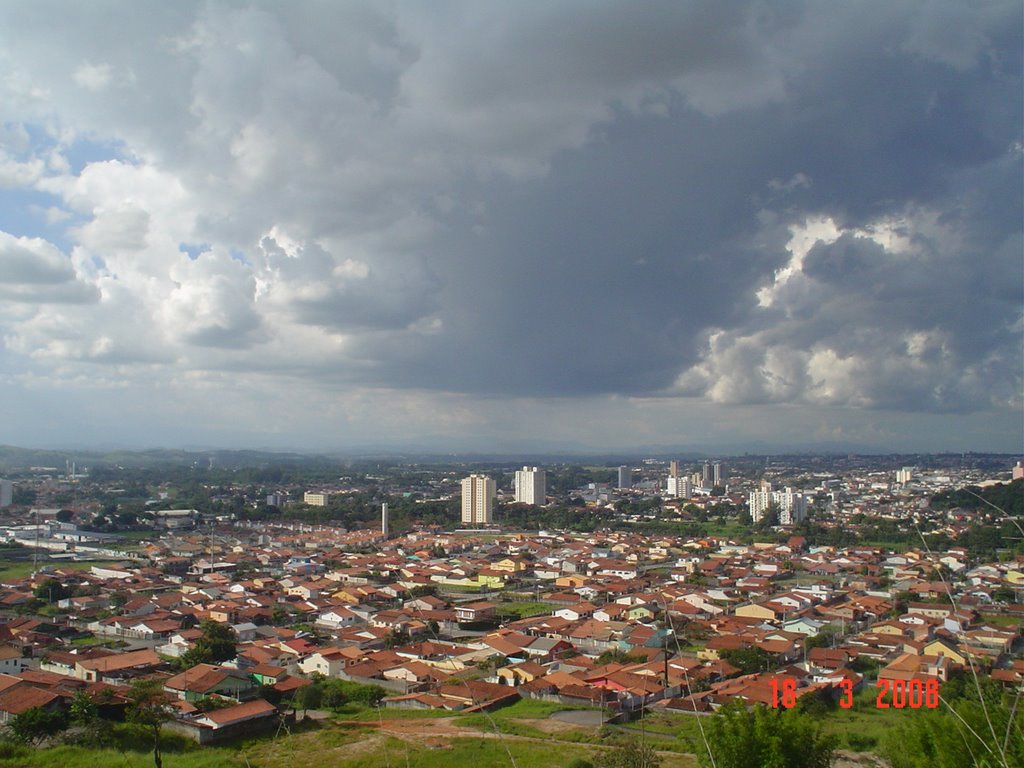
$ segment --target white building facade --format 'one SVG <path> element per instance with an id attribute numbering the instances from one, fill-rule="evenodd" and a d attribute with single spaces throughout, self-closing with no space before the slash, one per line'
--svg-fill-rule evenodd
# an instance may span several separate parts
<path id="1" fill-rule="evenodd" d="M 546 471 L 537 467 L 525 467 L 516 472 L 514 481 L 515 485 L 515 502 L 536 505 L 544 505 L 546 501 Z"/>
<path id="2" fill-rule="evenodd" d="M 759 523 L 771 505 L 775 505 L 779 511 L 779 525 L 794 525 L 803 521 L 806 517 L 807 502 L 804 494 L 788 487 L 780 491 L 773 491 L 770 483 L 762 481 L 760 489 L 751 493 L 748 502 L 749 512 L 754 523 Z"/>
<path id="3" fill-rule="evenodd" d="M 689 477 L 669 476 L 667 482 L 667 496 L 671 498 L 683 498 L 688 499 L 692 497 L 693 493 L 691 478 Z"/>

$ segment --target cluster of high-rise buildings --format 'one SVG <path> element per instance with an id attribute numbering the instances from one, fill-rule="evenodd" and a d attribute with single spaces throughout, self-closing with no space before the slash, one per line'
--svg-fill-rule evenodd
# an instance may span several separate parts
<path id="1" fill-rule="evenodd" d="M 670 464 L 669 475 L 667 480 L 666 495 L 671 498 L 691 498 L 698 490 L 706 494 L 716 487 L 725 488 L 727 480 L 726 467 L 722 462 L 715 462 L 705 461 L 700 470 L 692 473 L 684 473 L 681 469 L 679 460 L 672 460 Z"/>
<path id="2" fill-rule="evenodd" d="M 493 509 L 496 492 L 496 482 L 486 475 L 473 474 L 461 481 L 461 519 L 463 524 L 472 527 L 489 526 L 493 521 Z M 534 505 L 544 505 L 546 501 L 546 470 L 536 467 L 525 466 L 516 472 L 514 478 L 514 498 L 516 502 Z"/>
<path id="3" fill-rule="evenodd" d="M 771 483 L 767 481 L 762 481 L 760 488 L 750 493 L 748 502 L 750 515 L 754 523 L 760 522 L 768 510 L 773 506 L 777 507 L 779 515 L 778 523 L 782 525 L 791 525 L 800 523 L 806 518 L 807 500 L 804 494 L 789 487 L 779 490 L 774 490 Z"/>
<path id="4" fill-rule="evenodd" d="M 495 481 L 486 475 L 472 474 L 461 481 L 461 521 L 464 526 L 479 527 L 493 525 L 493 511 L 497 490 Z M 690 498 L 696 493 L 708 494 L 716 487 L 724 487 L 726 483 L 726 470 L 724 463 L 707 461 L 694 473 L 683 473 L 678 460 L 672 460 L 670 466 L 666 496 L 673 498 Z M 546 471 L 538 467 L 526 466 L 515 472 L 513 484 L 515 502 L 542 506 L 547 500 Z M 617 490 L 627 490 L 634 486 L 633 469 L 627 465 L 622 465 L 617 468 L 616 485 Z"/>

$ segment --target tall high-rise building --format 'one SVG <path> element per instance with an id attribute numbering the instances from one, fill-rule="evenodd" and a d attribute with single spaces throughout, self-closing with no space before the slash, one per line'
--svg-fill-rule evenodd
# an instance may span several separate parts
<path id="1" fill-rule="evenodd" d="M 691 498 L 693 494 L 691 481 L 690 477 L 669 476 L 667 482 L 667 495 L 671 498 Z"/>
<path id="2" fill-rule="evenodd" d="M 623 465 L 618 468 L 617 488 L 622 489 L 627 489 L 632 487 L 632 471 L 628 466 Z"/>
<path id="3" fill-rule="evenodd" d="M 546 471 L 537 467 L 528 467 L 524 466 L 522 470 L 516 471 L 514 480 L 515 486 L 515 502 L 537 505 L 544 505 L 546 501 Z"/>
<path id="4" fill-rule="evenodd" d="M 489 525 L 492 521 L 494 498 L 496 494 L 496 485 L 494 480 L 488 476 L 473 474 L 461 481 L 462 501 L 462 522 L 471 526 Z"/>
<path id="5" fill-rule="evenodd" d="M 802 494 L 787 486 L 783 491 L 773 494 L 779 507 L 779 520 L 781 525 L 794 525 L 803 521 L 806 516 L 806 497 Z"/>
<path id="6" fill-rule="evenodd" d="M 383 538 L 387 539 L 389 535 L 388 505 L 386 502 L 381 504 L 381 530 Z"/>
<path id="7" fill-rule="evenodd" d="M 713 487 L 724 487 L 726 484 L 726 469 L 723 463 L 717 461 L 713 466 Z"/>
<path id="8" fill-rule="evenodd" d="M 669 477 L 679 477 L 680 465 L 678 460 L 671 460 L 670 465 Z"/>
<path id="9" fill-rule="evenodd" d="M 13 485 L 11 481 L 7 480 L 0 480 L 0 508 L 3 508 L 11 506 L 13 502 Z"/>
<path id="10" fill-rule="evenodd" d="M 749 510 L 752 520 L 755 524 L 759 522 L 772 502 L 772 486 L 770 482 L 766 481 L 762 481 L 759 490 L 751 492 L 748 501 Z"/>
<path id="11" fill-rule="evenodd" d="M 770 482 L 763 481 L 759 490 L 751 493 L 748 502 L 750 514 L 754 523 L 758 523 L 772 504 L 778 508 L 780 525 L 794 525 L 803 521 L 806 517 L 806 498 L 804 494 L 788 487 L 781 491 L 773 491 Z"/>
<path id="12" fill-rule="evenodd" d="M 713 487 L 713 471 L 711 463 L 709 461 L 705 461 L 703 465 L 701 488 L 709 488 Z"/>

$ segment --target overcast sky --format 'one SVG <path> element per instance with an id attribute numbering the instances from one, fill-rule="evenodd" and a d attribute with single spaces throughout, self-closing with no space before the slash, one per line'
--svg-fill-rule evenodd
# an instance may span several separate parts
<path id="1" fill-rule="evenodd" d="M 1024 248 L 1022 244 L 1022 9 L 1020 0 L 833 2 L 531 2 L 3 2 L 0 9 L 0 443 L 41 446 L 83 445 L 273 447 L 315 450 L 374 445 L 503 450 L 686 446 L 711 452 L 828 446 L 904 451 L 1021 451 Z"/>

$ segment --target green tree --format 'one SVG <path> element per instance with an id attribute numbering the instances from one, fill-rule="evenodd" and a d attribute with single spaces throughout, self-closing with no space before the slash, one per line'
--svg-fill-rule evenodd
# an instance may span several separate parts
<path id="1" fill-rule="evenodd" d="M 824 627 L 817 635 L 807 637 L 805 641 L 805 646 L 807 649 L 816 648 L 829 648 L 833 643 L 835 638 L 838 633 L 833 627 Z"/>
<path id="2" fill-rule="evenodd" d="M 779 525 L 780 517 L 780 507 L 776 504 L 771 502 L 756 525 L 757 529 L 766 530 L 775 526 Z"/>
<path id="3" fill-rule="evenodd" d="M 394 629 L 386 636 L 384 646 L 388 649 L 405 645 L 411 642 L 411 637 L 409 633 L 403 630 Z"/>
<path id="4" fill-rule="evenodd" d="M 68 713 L 72 729 L 66 739 L 69 743 L 89 747 L 102 747 L 108 744 L 112 728 L 111 723 L 100 716 L 99 708 L 91 696 L 83 690 L 77 690 L 70 704 Z M 104 688 L 100 695 L 105 694 L 108 702 L 112 697 L 112 689 Z"/>
<path id="5" fill-rule="evenodd" d="M 33 592 L 34 597 L 40 600 L 44 600 L 48 602 L 56 602 L 70 596 L 71 591 L 55 578 L 48 578 L 36 586 Z"/>
<path id="6" fill-rule="evenodd" d="M 989 680 L 975 686 L 964 675 L 957 680 L 963 687 L 958 691 L 951 681 L 942 685 L 942 708 L 931 710 L 909 710 L 883 740 L 880 751 L 895 768 L 1022 768 L 1024 761 L 1024 709 Z"/>
<path id="7" fill-rule="evenodd" d="M 340 707 L 351 701 L 369 707 L 375 707 L 386 694 L 384 689 L 376 685 L 366 685 L 344 680 L 334 679 L 324 679 L 318 683 L 323 691 L 322 706 L 333 708 Z"/>
<path id="8" fill-rule="evenodd" d="M 286 608 L 279 604 L 275 604 L 271 612 L 271 624 L 274 626 L 280 626 L 286 624 L 290 618 L 290 614 Z"/>
<path id="9" fill-rule="evenodd" d="M 141 679 L 133 682 L 127 696 L 129 704 L 127 714 L 128 720 L 148 731 L 152 739 L 154 764 L 155 768 L 162 768 L 162 758 L 160 750 L 160 740 L 162 725 L 174 716 L 167 695 L 163 689 L 163 682 L 159 679 Z"/>
<path id="10" fill-rule="evenodd" d="M 738 649 L 723 649 L 718 653 L 721 659 L 738 668 L 744 674 L 751 674 L 756 672 L 773 670 L 777 665 L 773 656 L 765 650 L 758 648 L 740 648 Z"/>
<path id="11" fill-rule="evenodd" d="M 63 713 L 38 707 L 32 707 L 14 716 L 9 723 L 9 728 L 17 740 L 29 744 L 34 744 L 57 732 L 64 730 L 66 723 Z"/>
<path id="12" fill-rule="evenodd" d="M 229 700 L 217 697 L 204 696 L 193 703 L 197 711 L 204 713 L 232 706 L 235 703 Z"/>
<path id="13" fill-rule="evenodd" d="M 88 693 L 80 689 L 75 694 L 70 704 L 69 711 L 71 722 L 77 725 L 89 726 L 98 718 L 98 708 L 92 700 Z"/>
<path id="14" fill-rule="evenodd" d="M 296 690 L 293 699 L 293 706 L 296 710 L 301 709 L 303 714 L 303 719 L 305 719 L 307 710 L 312 709 L 318 709 L 322 704 L 324 697 L 323 688 L 317 683 L 304 686 Z"/>
<path id="15" fill-rule="evenodd" d="M 31 506 L 35 504 L 37 500 L 37 491 L 33 488 L 18 485 L 14 487 L 12 498 L 13 504 L 21 506 Z"/>
<path id="16" fill-rule="evenodd" d="M 759 704 L 749 712 L 742 701 L 735 700 L 721 708 L 717 717 L 710 719 L 705 729 L 707 744 L 698 757 L 702 766 L 720 768 L 827 768 L 831 765 L 836 745 L 836 737 L 823 735 L 818 725 L 808 716 L 795 711 L 771 709 Z"/>
<path id="17" fill-rule="evenodd" d="M 199 624 L 202 634 L 193 647 L 180 656 L 179 663 L 184 670 L 200 663 L 216 664 L 233 659 L 237 654 L 237 634 L 230 626 L 206 618 Z"/>

